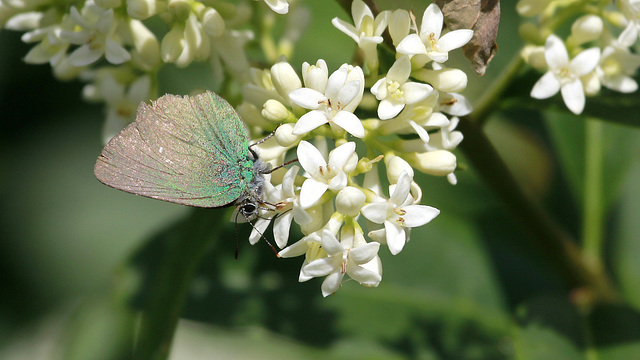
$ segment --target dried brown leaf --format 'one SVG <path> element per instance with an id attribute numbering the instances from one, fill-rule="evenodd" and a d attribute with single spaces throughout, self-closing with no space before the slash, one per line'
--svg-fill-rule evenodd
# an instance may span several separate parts
<path id="1" fill-rule="evenodd" d="M 471 41 L 463 47 L 465 55 L 472 64 L 474 69 L 480 76 L 483 75 L 489 63 L 497 51 L 496 39 L 498 31 L 500 16 L 500 7 L 499 0 L 436 0 L 436 4 L 442 9 L 445 23 L 449 29 L 453 30 L 462 29 L 470 29 L 474 30 L 474 35 Z"/>

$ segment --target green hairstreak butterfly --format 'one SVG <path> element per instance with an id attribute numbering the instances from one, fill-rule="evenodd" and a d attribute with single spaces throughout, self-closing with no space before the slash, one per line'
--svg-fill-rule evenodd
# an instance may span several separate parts
<path id="1" fill-rule="evenodd" d="M 209 208 L 236 205 L 239 212 L 248 218 L 255 214 L 262 203 L 261 197 L 264 191 L 264 175 L 271 171 L 268 164 L 260 160 L 250 146 L 248 130 L 232 106 L 216 94 L 208 91 L 193 97 L 172 95 L 166 95 L 149 104 L 143 103 L 138 107 L 136 120 L 108 142 L 97 160 L 94 171 L 99 181 L 111 187 L 134 194 L 190 206 Z"/>

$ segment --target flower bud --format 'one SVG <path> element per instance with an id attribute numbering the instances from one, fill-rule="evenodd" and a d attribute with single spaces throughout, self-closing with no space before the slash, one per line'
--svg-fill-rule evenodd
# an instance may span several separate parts
<path id="1" fill-rule="evenodd" d="M 387 176 L 390 184 L 396 184 L 400 176 L 403 171 L 405 172 L 412 178 L 414 177 L 414 173 L 413 169 L 409 163 L 400 157 L 390 153 L 385 155 L 384 159 L 387 170 Z"/>
<path id="2" fill-rule="evenodd" d="M 183 51 L 185 45 L 184 32 L 184 28 L 179 24 L 174 24 L 170 31 L 166 34 L 162 40 L 161 45 L 161 52 L 162 60 L 166 63 L 171 63 L 176 61 Z"/>
<path id="3" fill-rule="evenodd" d="M 392 12 L 388 20 L 388 29 L 393 42 L 394 46 L 397 46 L 409 33 L 411 20 L 408 11 L 401 9 Z"/>
<path id="4" fill-rule="evenodd" d="M 133 53 L 133 60 L 141 69 L 149 71 L 156 67 L 160 61 L 160 47 L 155 36 L 143 23 L 138 20 L 132 19 L 129 24 L 130 26 L 135 51 Z"/>
<path id="5" fill-rule="evenodd" d="M 584 90 L 586 96 L 593 96 L 599 93 L 601 86 L 600 78 L 595 71 L 593 71 L 581 77 L 580 79 L 582 83 Z"/>
<path id="6" fill-rule="evenodd" d="M 287 148 L 291 147 L 298 143 L 301 140 L 302 136 L 293 135 L 293 129 L 296 124 L 288 123 L 282 125 L 277 129 L 275 134 L 276 142 L 281 146 Z"/>
<path id="7" fill-rule="evenodd" d="M 355 217 L 360 213 L 360 209 L 364 206 L 366 198 L 365 194 L 360 190 L 354 187 L 348 186 L 343 189 L 337 194 L 335 203 L 337 211 L 347 216 L 351 217 Z"/>
<path id="8" fill-rule="evenodd" d="M 407 160 L 411 162 L 416 169 L 427 174 L 438 176 L 444 176 L 452 173 L 455 169 L 457 164 L 455 155 L 448 151 L 444 150 L 437 150 L 423 153 L 413 153 L 407 155 Z"/>
<path id="9" fill-rule="evenodd" d="M 264 103 L 263 108 L 261 113 L 264 118 L 271 121 L 279 123 L 285 121 L 290 115 L 288 110 L 283 104 L 278 101 L 273 99 L 269 99 Z"/>
<path id="10" fill-rule="evenodd" d="M 294 90 L 302 87 L 301 81 L 295 71 L 289 63 L 283 61 L 277 63 L 271 67 L 271 80 L 275 88 L 279 95 L 286 99 L 289 99 L 289 93 Z"/>
<path id="11" fill-rule="evenodd" d="M 420 80 L 430 84 L 436 89 L 445 92 L 459 92 L 465 89 L 467 85 L 467 77 L 465 73 L 459 69 L 447 68 L 437 70 L 421 69 L 413 73 L 414 77 Z"/>
<path id="12" fill-rule="evenodd" d="M 529 65 L 535 69 L 539 70 L 543 70 L 547 69 L 547 65 L 544 53 L 544 46 L 527 45 L 522 49 L 521 54 L 523 58 Z"/>
<path id="13" fill-rule="evenodd" d="M 40 25 L 42 19 L 44 14 L 40 12 L 26 12 L 24 13 L 18 14 L 12 17 L 6 22 L 5 27 L 7 29 L 17 31 L 25 31 L 35 29 Z"/>
<path id="14" fill-rule="evenodd" d="M 219 37 L 224 33 L 225 29 L 225 24 L 224 20 L 217 10 L 211 8 L 207 8 L 204 12 L 202 16 L 202 26 L 205 32 L 209 35 L 213 37 Z"/>
<path id="15" fill-rule="evenodd" d="M 319 59 L 314 66 L 306 62 L 302 64 L 302 75 L 304 83 L 307 88 L 311 88 L 319 92 L 324 93 L 325 91 L 328 79 L 328 68 L 325 61 L 323 59 Z"/>
<path id="16" fill-rule="evenodd" d="M 586 15 L 579 18 L 572 24 L 571 31 L 571 35 L 569 39 L 573 44 L 578 45 L 595 40 L 599 38 L 602 32 L 604 25 L 602 20 L 599 16 L 593 15 Z"/>
<path id="17" fill-rule="evenodd" d="M 191 8 L 190 4 L 188 0 L 168 0 L 168 11 L 172 14 L 179 20 L 183 21 L 186 20 L 191 12 Z"/>
<path id="18" fill-rule="evenodd" d="M 140 20 L 144 20 L 161 12 L 165 10 L 163 5 L 156 0 L 127 0 L 127 13 L 131 18 Z"/>

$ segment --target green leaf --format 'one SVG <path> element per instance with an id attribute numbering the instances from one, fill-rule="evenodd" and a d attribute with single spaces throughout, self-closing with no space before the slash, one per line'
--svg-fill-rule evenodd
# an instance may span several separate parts
<path id="1" fill-rule="evenodd" d="M 589 323 L 592 339 L 593 337 L 593 346 L 596 350 L 598 360 L 623 360 L 639 358 L 640 352 L 640 313 L 630 308 L 623 305 L 608 305 L 599 307 L 594 310 L 589 318 Z"/>
<path id="2" fill-rule="evenodd" d="M 638 214 L 640 214 L 640 188 L 638 185 L 640 182 L 640 165 L 636 163 L 624 189 L 625 196 L 622 199 L 620 206 L 620 217 L 614 232 L 613 249 L 611 259 L 613 270 L 623 296 L 631 305 L 640 311 L 640 261 L 638 261 L 638 254 L 640 254 L 640 221 L 638 221 Z"/>

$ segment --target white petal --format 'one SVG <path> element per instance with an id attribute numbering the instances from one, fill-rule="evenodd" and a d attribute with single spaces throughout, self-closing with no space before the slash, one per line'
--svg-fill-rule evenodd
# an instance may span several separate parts
<path id="1" fill-rule="evenodd" d="M 406 236 L 403 228 L 402 227 L 392 223 L 389 221 L 385 221 L 384 225 L 385 225 L 386 236 L 387 244 L 392 255 L 397 255 L 403 248 L 406 242 Z"/>
<path id="2" fill-rule="evenodd" d="M 387 97 L 387 92 L 386 81 L 386 77 L 380 79 L 374 84 L 370 90 L 371 93 L 379 100 L 383 99 Z"/>
<path id="3" fill-rule="evenodd" d="M 375 230 L 369 232 L 368 235 L 372 240 L 381 244 L 386 244 L 386 231 L 384 227 L 383 228 Z"/>
<path id="4" fill-rule="evenodd" d="M 436 217 L 440 212 L 439 210 L 433 207 L 428 206 L 424 205 L 409 205 L 402 208 L 405 212 L 405 214 L 401 216 L 404 220 L 404 227 L 416 227 L 424 225 L 428 223 Z"/>
<path id="5" fill-rule="evenodd" d="M 329 187 L 327 183 L 320 182 L 314 179 L 307 179 L 303 184 L 300 191 L 300 204 L 303 209 L 306 209 L 312 206 L 319 200 Z"/>
<path id="6" fill-rule="evenodd" d="M 331 179 L 328 185 L 328 188 L 333 191 L 338 191 L 344 189 L 347 185 L 348 181 L 347 176 L 344 172 L 345 171 L 339 171 L 338 174 Z"/>
<path id="7" fill-rule="evenodd" d="M 297 148 L 297 154 L 299 162 L 303 169 L 309 173 L 313 176 L 317 173 L 320 167 L 326 167 L 327 164 L 324 158 L 318 149 L 310 143 L 302 139 Z"/>
<path id="8" fill-rule="evenodd" d="M 607 87 L 613 90 L 624 93 L 629 93 L 634 92 L 638 89 L 638 85 L 636 81 L 632 78 L 627 76 L 621 75 L 616 75 L 618 76 L 613 76 L 607 79 L 604 83 Z"/>
<path id="9" fill-rule="evenodd" d="M 315 90 L 308 88 L 301 88 L 294 90 L 289 93 L 289 98 L 297 105 L 307 109 L 317 109 L 321 106 L 323 102 L 326 103 L 327 99 L 325 95 Z"/>
<path id="10" fill-rule="evenodd" d="M 448 59 L 448 52 L 433 51 L 429 51 L 427 55 L 429 59 L 430 59 L 438 63 L 443 63 L 447 61 Z"/>
<path id="11" fill-rule="evenodd" d="M 556 94 L 560 89 L 560 83 L 552 72 L 548 71 L 537 81 L 530 93 L 531 97 L 538 99 L 545 99 L 550 97 Z"/>
<path id="12" fill-rule="evenodd" d="M 422 83 L 410 82 L 406 82 L 400 87 L 404 93 L 405 102 L 410 105 L 416 103 L 425 99 L 432 93 L 433 89 L 430 85 Z"/>
<path id="13" fill-rule="evenodd" d="M 549 35 L 545 43 L 545 59 L 549 68 L 552 69 L 558 69 L 569 65 L 569 59 L 567 51 L 565 46 L 562 40 L 554 34 Z"/>
<path id="14" fill-rule="evenodd" d="M 95 62 L 102 56 L 103 52 L 99 49 L 93 50 L 87 45 L 83 45 L 71 53 L 68 58 L 69 63 L 74 66 L 78 67 L 85 66 L 91 64 Z"/>
<path id="15" fill-rule="evenodd" d="M 361 86 L 360 81 L 351 81 L 341 88 L 337 95 L 336 99 L 334 99 L 338 101 L 338 104 L 348 104 L 352 102 L 358 95 L 360 91 Z"/>
<path id="16" fill-rule="evenodd" d="M 342 282 L 344 274 L 339 272 L 335 272 L 337 273 L 333 273 L 326 277 L 321 286 L 323 296 L 326 297 L 336 292 L 339 288 Z"/>
<path id="17" fill-rule="evenodd" d="M 581 80 L 577 79 L 563 85 L 562 84 L 561 93 L 564 101 L 567 107 L 575 114 L 579 114 L 583 111 L 585 104 L 585 96 Z"/>
<path id="18" fill-rule="evenodd" d="M 421 54 L 427 55 L 427 50 L 420 37 L 416 34 L 410 34 L 404 38 L 398 45 L 396 49 L 398 53 L 410 55 Z"/>
<path id="19" fill-rule="evenodd" d="M 327 98 L 337 98 L 337 95 L 344 85 L 347 79 L 348 73 L 348 69 L 342 67 L 330 74 L 325 92 Z"/>
<path id="20" fill-rule="evenodd" d="M 357 43 L 359 43 L 359 34 L 356 28 L 352 25 L 338 18 L 333 18 L 332 23 L 336 28 L 344 33 L 350 37 Z"/>
<path id="21" fill-rule="evenodd" d="M 328 257 L 315 260 L 306 265 L 302 270 L 305 274 L 310 276 L 317 277 L 325 276 L 337 270 L 340 266 L 341 258 L 339 257 Z"/>
<path id="22" fill-rule="evenodd" d="M 405 103 L 397 101 L 392 101 L 388 99 L 390 98 L 386 98 L 382 100 L 379 104 L 377 112 L 378 116 L 381 120 L 385 120 L 393 118 L 398 115 L 405 105 Z"/>
<path id="23" fill-rule="evenodd" d="M 409 124 L 414 130 L 417 133 L 421 140 L 428 144 L 429 141 L 429 135 L 426 129 L 414 122 L 415 121 L 409 120 Z"/>
<path id="24" fill-rule="evenodd" d="M 376 203 L 372 203 L 364 205 L 361 210 L 362 215 L 368 220 L 378 224 L 383 224 L 387 217 L 387 211 L 390 205 L 386 202 L 380 202 Z"/>
<path id="25" fill-rule="evenodd" d="M 321 243 L 322 241 L 322 246 L 326 253 L 330 255 L 337 255 L 342 253 L 346 250 L 344 248 L 337 239 L 330 231 L 326 229 L 322 231 Z"/>
<path id="26" fill-rule="evenodd" d="M 443 14 L 440 8 L 435 4 L 431 4 L 426 8 L 422 18 L 420 35 L 424 34 L 427 36 L 434 33 L 437 40 L 440 36 L 443 25 Z"/>
<path id="27" fill-rule="evenodd" d="M 329 159 L 328 163 L 331 168 L 335 170 L 343 169 L 345 165 L 355 150 L 356 146 L 355 142 L 348 142 L 343 144 L 332 150 L 329 155 Z"/>
<path id="28" fill-rule="evenodd" d="M 441 96 L 440 102 L 440 106 L 441 110 L 449 114 L 456 116 L 463 116 L 467 115 L 472 112 L 473 108 L 472 104 L 467 98 L 460 94 L 456 93 L 447 93 Z"/>
<path id="29" fill-rule="evenodd" d="M 411 186 L 411 178 L 406 171 L 402 171 L 398 178 L 398 180 L 394 190 L 388 202 L 398 205 L 398 206 L 404 203 L 408 196 L 410 192 Z"/>
<path id="30" fill-rule="evenodd" d="M 112 40 L 108 38 L 106 40 L 106 45 L 105 58 L 111 63 L 116 65 L 121 64 L 131 59 L 131 56 L 124 47 Z"/>
<path id="31" fill-rule="evenodd" d="M 347 267 L 347 274 L 353 279 L 363 285 L 368 286 L 377 286 L 380 282 L 382 278 L 380 274 L 360 266 L 349 263 Z"/>
<path id="32" fill-rule="evenodd" d="M 349 251 L 349 260 L 357 264 L 362 264 L 366 263 L 370 261 L 377 255 L 379 250 L 380 244 L 376 242 L 371 242 L 361 246 L 360 246 Z"/>
<path id="33" fill-rule="evenodd" d="M 462 47 L 470 41 L 474 34 L 473 30 L 465 29 L 458 30 L 452 31 L 444 35 L 438 40 L 438 44 L 441 52 L 448 52 L 455 49 Z"/>
<path id="34" fill-rule="evenodd" d="M 365 130 L 360 120 L 357 116 L 350 112 L 346 111 L 340 111 L 333 117 L 332 122 L 340 127 L 352 135 L 359 138 L 363 138 L 365 135 Z"/>
<path id="35" fill-rule="evenodd" d="M 326 112 L 319 110 L 313 110 L 303 115 L 296 123 L 292 131 L 292 135 L 304 135 L 308 133 L 322 125 L 328 122 L 328 120 Z"/>
<path id="36" fill-rule="evenodd" d="M 401 84 L 405 83 L 409 77 L 411 70 L 411 64 L 410 60 L 408 56 L 400 56 L 394 63 L 389 70 L 387 74 L 386 78 L 390 80 L 395 81 Z"/>
<path id="37" fill-rule="evenodd" d="M 280 251 L 278 255 L 283 258 L 287 258 L 300 256 L 305 254 L 309 248 L 308 242 L 303 239 L 295 243 Z"/>
<path id="38" fill-rule="evenodd" d="M 249 239 L 250 244 L 253 245 L 259 241 L 262 237 L 268 227 L 270 223 L 271 219 L 259 219 L 253 224 L 253 228 L 251 233 Z"/>
<path id="39" fill-rule="evenodd" d="M 291 223 L 293 216 L 293 211 L 289 211 L 283 214 L 282 214 L 275 219 L 273 229 L 274 237 L 276 244 L 279 248 L 283 248 L 287 245 L 290 231 Z"/>
<path id="40" fill-rule="evenodd" d="M 570 71 L 577 76 L 582 76 L 592 71 L 597 65 L 600 60 L 600 49 L 595 47 L 583 51 L 577 55 L 574 59 L 572 59 L 569 65 Z"/>

